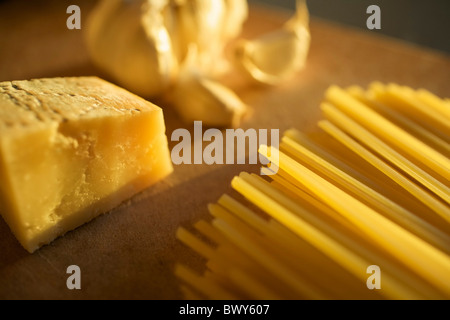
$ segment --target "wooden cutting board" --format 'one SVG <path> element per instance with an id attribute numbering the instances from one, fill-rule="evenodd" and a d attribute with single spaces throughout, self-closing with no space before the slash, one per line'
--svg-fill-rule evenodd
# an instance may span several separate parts
<path id="1" fill-rule="evenodd" d="M 176 167 L 174 173 L 165 180 L 137 195 L 116 209 L 73 231 L 33 254 L 27 253 L 18 243 L 4 221 L 0 218 L 0 299 L 181 299 L 178 280 L 173 276 L 173 267 L 178 261 L 198 269 L 203 262 L 175 238 L 175 232 L 179 226 L 187 226 L 201 218 L 207 217 L 207 204 L 216 201 L 224 192 L 231 192 L 230 183 L 232 177 L 243 171 L 258 172 L 258 165 L 185 165 Z M 371 31 L 359 31 L 312 18 L 311 24 L 312 44 L 306 68 L 294 79 L 277 88 L 263 88 L 242 83 L 237 86 L 238 93 L 253 109 L 253 114 L 242 124 L 243 128 L 274 128 L 283 131 L 291 127 L 306 131 L 316 130 L 314 125 L 321 116 L 318 106 L 327 87 L 332 84 L 367 86 L 371 81 L 394 82 L 415 88 L 424 87 L 440 96 L 450 97 L 450 59 L 448 55 L 382 37 Z M 95 1 L 19 1 L 0 3 L 0 81 L 59 76 L 103 75 L 90 64 L 83 42 L 82 31 L 66 29 L 66 8 L 71 4 L 79 4 L 83 18 L 87 16 Z M 253 6 L 243 35 L 249 37 L 274 29 L 286 20 L 291 13 Z M 78 265 L 81 270 L 81 290 L 68 290 L 66 268 L 71 265 Z M 171 108 L 165 107 L 165 114 L 168 137 L 177 128 L 193 128 L 180 121 Z"/>

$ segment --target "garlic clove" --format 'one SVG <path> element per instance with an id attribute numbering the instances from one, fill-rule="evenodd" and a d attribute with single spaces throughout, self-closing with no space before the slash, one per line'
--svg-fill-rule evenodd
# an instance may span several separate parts
<path id="1" fill-rule="evenodd" d="M 235 60 L 240 69 L 252 79 L 260 83 L 270 85 L 276 85 L 290 78 L 304 67 L 309 49 L 310 43 L 310 35 L 308 26 L 309 18 L 308 9 L 304 0 L 297 0 L 297 11 L 294 17 L 289 20 L 281 29 L 264 35 L 254 40 L 242 40 L 236 45 L 235 56 Z"/>
<path id="2" fill-rule="evenodd" d="M 171 104 L 175 107 L 178 113 L 186 122 L 201 121 L 206 125 L 220 127 L 238 127 L 242 118 L 245 114 L 248 107 L 233 91 L 218 82 L 198 74 L 191 74 L 191 76 L 180 81 L 176 85 L 170 95 Z"/>

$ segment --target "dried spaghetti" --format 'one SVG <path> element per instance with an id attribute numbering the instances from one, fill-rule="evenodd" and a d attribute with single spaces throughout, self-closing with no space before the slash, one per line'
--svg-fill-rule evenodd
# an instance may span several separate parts
<path id="1" fill-rule="evenodd" d="M 217 203 L 208 207 L 213 219 L 199 221 L 191 231 L 180 227 L 177 237 L 206 260 L 204 273 L 195 272 L 182 265 L 176 267 L 175 273 L 183 282 L 182 289 L 187 298 L 216 299 L 450 299 L 450 110 L 448 102 L 423 89 L 417 90 L 392 84 L 372 83 L 367 90 L 359 87 L 344 89 L 334 86 L 327 90 L 322 108 L 325 119 L 319 122 L 320 133 L 305 134 L 293 129 L 286 132 L 278 149 L 261 145 L 260 152 L 280 168 L 276 174 L 263 178 L 254 174 L 242 173 L 231 181 L 236 194 L 222 196 Z M 380 269 L 381 289 L 370 289 L 368 268 L 376 264 Z"/>

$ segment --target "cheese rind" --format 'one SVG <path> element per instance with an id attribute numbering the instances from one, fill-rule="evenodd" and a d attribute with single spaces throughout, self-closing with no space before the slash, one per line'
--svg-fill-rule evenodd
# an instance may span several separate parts
<path id="1" fill-rule="evenodd" d="M 28 251 L 32 252 L 67 232 L 116 207 L 124 201 L 168 175 L 173 170 L 170 158 L 162 109 L 122 89 L 95 77 L 61 78 L 6 82 L 0 84 L 0 212 L 19 241 Z"/>

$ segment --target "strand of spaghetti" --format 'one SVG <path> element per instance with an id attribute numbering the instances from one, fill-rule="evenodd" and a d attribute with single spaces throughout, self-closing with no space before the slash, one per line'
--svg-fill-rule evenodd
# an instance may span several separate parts
<path id="1" fill-rule="evenodd" d="M 270 219 L 268 222 L 257 226 L 258 230 L 262 232 L 265 235 L 272 241 L 276 242 L 276 246 L 277 245 L 283 246 L 286 250 L 290 251 L 289 255 L 298 255 L 299 259 L 303 253 L 298 250 L 301 245 L 300 238 L 298 237 L 288 229 L 285 228 L 281 229 L 276 227 L 272 222 L 276 222 L 276 220 Z M 254 225 L 250 221 L 256 218 L 256 214 L 251 210 L 236 200 L 228 196 L 229 197 L 222 197 L 218 202 L 245 222 Z"/>
<path id="2" fill-rule="evenodd" d="M 230 241 L 227 240 L 217 248 L 215 254 L 212 258 L 208 260 L 207 267 L 211 270 L 220 274 L 229 275 L 229 272 L 233 269 L 238 269 L 250 272 L 257 277 L 263 281 L 271 275 L 263 269 L 258 267 L 258 263 L 244 252 L 238 247 L 232 244 Z M 218 233 L 217 229 L 210 225 L 209 226 L 213 229 L 215 233 Z"/>
<path id="3" fill-rule="evenodd" d="M 331 233 L 327 233 L 327 229 L 319 229 L 324 233 L 332 237 L 349 249 L 367 260 L 371 260 L 375 259 L 378 263 L 383 265 L 383 270 L 386 267 L 390 269 L 392 274 L 397 274 L 401 278 L 405 278 L 408 276 L 403 272 L 398 270 L 385 260 L 381 252 L 375 247 L 367 243 L 364 233 L 346 220 L 341 223 L 343 218 L 335 212 L 329 207 L 318 201 L 317 199 L 310 196 L 292 184 L 281 178 L 277 174 L 276 180 L 271 183 L 272 186 L 284 194 L 291 193 L 300 197 L 300 200 L 304 200 L 316 207 L 317 212 L 312 211 L 313 215 L 319 218 L 323 218 L 323 212 L 335 219 L 333 224 L 333 220 L 328 222 L 333 229 Z M 291 205 L 282 198 L 273 194 L 273 198 L 277 200 L 294 213 L 307 220 L 299 214 L 299 210 L 295 206 Z M 415 283 L 415 288 L 422 287 L 418 285 L 416 280 L 407 279 L 407 284 Z M 281 225 L 276 220 L 272 220 L 272 224 Z M 430 291 L 424 287 L 421 292 Z"/>
<path id="4" fill-rule="evenodd" d="M 230 272 L 230 269 L 234 269 L 238 268 L 244 270 L 252 270 L 253 275 L 257 276 L 264 281 L 268 282 L 268 274 L 263 272 L 262 268 L 259 268 L 255 261 L 250 259 L 248 256 L 237 247 L 230 243 L 227 238 L 210 224 L 201 219 L 200 221 L 195 224 L 195 228 L 208 238 L 214 241 L 218 246 L 213 257 L 207 261 L 207 267 L 217 273 L 226 274 Z M 289 297 L 289 294 L 285 295 Z"/>
<path id="5" fill-rule="evenodd" d="M 391 83 L 385 85 L 377 84 L 377 90 L 373 91 L 375 99 L 383 102 L 407 115 L 416 119 L 424 125 L 428 127 L 433 127 L 436 134 L 442 133 L 445 135 L 449 135 L 450 121 L 443 117 L 433 109 L 426 106 L 416 97 L 413 89 L 395 84 Z"/>
<path id="6" fill-rule="evenodd" d="M 419 99 L 418 99 L 415 91 L 409 87 L 401 86 L 394 84 L 389 84 L 387 88 L 388 93 L 403 103 L 406 103 L 409 108 L 413 108 L 433 121 L 433 123 L 438 124 L 447 129 L 446 132 L 449 133 L 450 125 L 450 119 L 432 107 L 430 108 Z"/>
<path id="7" fill-rule="evenodd" d="M 397 147 L 413 157 L 448 180 L 450 179 L 450 160 L 418 139 L 386 119 L 365 105 L 354 98 L 342 89 L 336 86 L 331 86 L 326 93 L 326 99 L 335 105 L 341 110 L 366 127 L 392 143 Z"/>
<path id="8" fill-rule="evenodd" d="M 305 135 L 296 130 L 291 129 L 286 136 L 307 148 L 328 162 L 334 164 L 334 166 L 345 172 L 369 187 L 380 192 L 381 189 L 386 194 L 393 195 L 395 199 L 406 206 L 416 208 L 417 203 L 411 204 L 411 197 L 405 197 L 403 193 L 395 189 L 392 184 L 386 184 L 386 179 L 379 176 L 379 172 L 369 165 L 363 166 L 363 163 L 359 162 L 357 167 L 353 164 L 358 161 L 359 161 L 358 156 L 353 154 L 344 146 L 338 144 L 333 140 L 334 147 L 339 146 L 338 154 L 331 153 L 330 148 L 322 144 L 326 142 L 325 137 L 319 142 L 314 141 Z M 337 156 L 344 157 L 349 162 L 345 162 Z M 372 168 L 372 175 L 368 172 Z M 327 135 L 327 139 L 329 140 L 329 135 Z M 322 145 L 319 144 L 321 141 Z"/>
<path id="9" fill-rule="evenodd" d="M 204 300 L 205 298 L 205 297 L 196 292 L 189 287 L 184 285 L 181 285 L 180 288 L 181 293 L 182 291 L 183 297 L 187 300 Z"/>
<path id="10" fill-rule="evenodd" d="M 312 197 L 315 197 L 315 195 L 311 193 L 308 189 L 301 185 L 296 185 L 296 182 L 288 173 L 281 169 L 279 169 L 277 175 L 271 175 L 272 179 L 275 179 L 275 177 L 281 177 L 287 181 L 295 185 L 305 193 Z"/>
<path id="11" fill-rule="evenodd" d="M 240 268 L 244 270 L 253 270 L 253 274 L 258 276 L 261 279 L 267 279 L 267 274 L 262 274 L 262 270 L 257 266 L 256 262 L 250 260 L 248 256 L 228 241 L 226 237 L 219 232 L 209 223 L 203 220 L 199 220 L 194 226 L 198 231 L 218 245 L 214 256 L 207 261 L 206 266 L 211 270 L 220 274 L 226 274 L 230 272 L 230 268 Z"/>
<path id="12" fill-rule="evenodd" d="M 323 298 L 325 297 L 326 292 L 320 288 L 316 282 L 311 281 L 314 276 L 314 271 L 309 273 L 303 264 L 298 264 L 291 254 L 293 250 L 281 250 L 282 248 L 286 249 L 286 245 L 281 245 L 279 243 L 274 243 L 273 239 L 267 239 L 259 236 L 247 225 L 241 222 L 234 216 L 223 208 L 216 205 L 210 206 L 210 212 L 217 218 L 222 220 L 231 226 L 236 230 L 255 241 L 257 240 L 259 246 L 269 253 L 270 252 L 272 256 L 279 264 L 284 266 L 288 270 L 294 270 L 297 278 L 301 277 L 304 292 L 315 292 Z"/>
<path id="13" fill-rule="evenodd" d="M 358 171 L 356 170 L 355 166 L 351 166 L 347 164 L 333 155 L 328 151 L 324 149 L 319 147 L 316 143 L 312 141 L 304 134 L 295 129 L 290 129 L 285 132 L 284 137 L 290 138 L 297 143 L 302 145 L 306 147 L 313 152 L 330 163 L 334 163 L 336 167 L 338 167 L 343 171 L 350 173 L 354 177 L 366 184 L 371 184 L 372 181 Z"/>
<path id="14" fill-rule="evenodd" d="M 268 272 L 257 263 L 244 253 L 237 255 L 241 258 L 237 257 L 233 246 L 230 242 L 229 245 L 218 248 L 216 257 L 208 261 L 207 266 L 211 272 L 223 276 L 233 282 L 235 287 L 240 291 L 249 292 L 249 290 L 254 292 L 259 291 L 259 288 L 254 288 L 244 287 L 244 284 L 234 282 L 233 277 L 233 273 L 242 273 L 247 275 L 251 274 L 251 278 L 256 282 L 263 284 L 266 290 L 277 294 L 278 296 L 286 298 L 294 296 L 298 296 L 298 293 L 289 287 L 285 286 L 275 277 L 269 272 Z M 255 299 L 269 299 L 273 296 L 271 295 L 260 297 L 260 295 L 256 295 L 248 298 Z"/>
<path id="15" fill-rule="evenodd" d="M 214 256 L 214 249 L 210 246 L 206 244 L 202 241 L 193 235 L 188 231 L 181 227 L 179 227 L 176 233 L 176 237 L 187 245 L 193 249 L 198 253 L 204 257 L 209 259 L 210 258 Z"/>
<path id="16" fill-rule="evenodd" d="M 213 272 L 209 277 L 205 271 L 205 279 L 211 278 L 211 280 L 219 281 L 216 277 L 229 277 L 229 273 L 234 269 L 236 269 L 235 265 L 228 266 L 226 265 L 227 261 L 225 259 L 223 255 L 217 255 L 215 251 L 209 246 L 204 243 L 196 237 L 183 228 L 179 228 L 177 232 L 177 237 L 191 248 L 209 260 L 209 264 L 208 265 Z M 242 256 L 241 259 L 236 258 L 231 261 L 242 261 Z M 259 288 L 246 288 L 249 290 L 253 289 L 258 292 Z M 221 266 L 218 268 L 214 267 Z M 217 263 L 213 262 L 217 261 Z"/>
<path id="17" fill-rule="evenodd" d="M 346 230 L 346 235 L 350 236 L 351 235 L 358 238 L 354 238 L 354 241 L 358 241 L 360 239 L 365 237 L 365 233 L 361 229 L 357 228 L 346 219 L 340 215 L 336 214 L 334 210 L 322 202 L 311 196 L 299 188 L 297 184 L 293 184 L 280 177 L 277 175 L 271 185 L 285 194 L 291 193 L 299 197 L 299 199 L 307 201 L 310 204 L 315 207 L 318 212 L 316 213 L 317 215 L 326 214 L 334 219 L 336 228 L 343 227 L 343 230 Z M 357 250 L 351 246 L 355 243 L 351 242 L 345 245 L 355 251 Z M 365 249 L 359 251 L 364 253 Z M 342 238 L 339 242 L 343 243 Z"/>
<path id="18" fill-rule="evenodd" d="M 294 160 L 279 152 L 279 166 L 287 171 L 301 183 L 305 185 L 313 191 L 325 202 L 332 206 L 336 211 L 345 216 L 351 221 L 367 232 L 367 236 L 371 238 L 388 252 L 397 257 L 407 266 L 420 274 L 447 295 L 450 295 L 450 259 L 449 257 L 426 242 L 407 231 L 333 185 L 311 171 Z M 276 161 L 275 157 L 270 157 L 267 151 L 268 147 L 263 145 L 260 148 L 262 154 L 272 161 Z"/>
<path id="19" fill-rule="evenodd" d="M 251 274 L 253 278 L 257 279 L 262 282 L 268 288 L 279 295 L 285 298 L 298 296 L 298 292 L 293 289 L 289 286 L 285 286 L 278 278 L 273 276 L 270 271 L 268 271 L 260 265 L 252 258 L 229 241 L 227 240 L 226 245 L 218 247 L 217 256 L 224 259 L 217 259 L 208 261 L 207 267 L 215 272 L 229 275 L 234 270 L 239 270 Z M 219 231 L 211 225 L 215 232 Z M 239 254 L 236 254 L 236 250 L 238 250 Z"/>
<path id="20" fill-rule="evenodd" d="M 229 273 L 234 269 L 239 269 L 248 272 L 252 272 L 253 275 L 263 281 L 269 277 L 270 277 L 270 274 L 259 267 L 258 263 L 245 254 L 245 253 L 228 241 L 225 244 L 218 247 L 214 256 L 210 259 L 208 261 L 206 265 L 210 270 L 216 273 L 229 277 Z M 218 231 L 214 228 L 216 233 Z"/>
<path id="21" fill-rule="evenodd" d="M 348 175 L 308 150 L 287 137 L 283 137 L 283 142 L 290 147 L 293 158 L 305 161 L 310 165 L 317 168 L 336 183 L 350 191 L 368 203 L 377 210 L 381 211 L 384 215 L 427 241 L 431 244 L 446 252 L 450 253 L 450 237 L 433 226 L 387 198 Z"/>
<path id="22" fill-rule="evenodd" d="M 441 99 L 437 96 L 429 91 L 425 89 L 420 89 L 416 91 L 416 97 L 421 101 L 431 108 L 433 108 L 436 112 L 445 117 L 450 120 L 450 106 L 445 104 L 445 101 Z"/>
<path id="23" fill-rule="evenodd" d="M 183 228 L 179 228 L 177 232 L 177 237 L 186 244 L 206 258 L 210 260 L 208 264 L 213 273 L 205 273 L 205 278 L 217 282 L 224 281 L 223 279 L 229 278 L 231 273 L 238 272 L 236 266 L 242 265 L 246 258 L 241 256 L 236 257 L 234 251 L 233 254 L 221 252 L 217 252 L 189 232 Z M 261 292 L 261 286 L 254 288 L 249 287 L 243 288 L 247 291 L 250 290 L 254 292 Z M 225 257 L 232 258 L 231 261 L 235 261 L 231 265 L 227 265 L 228 260 Z M 234 284 L 242 289 L 239 283 Z M 238 271 L 242 274 L 244 271 Z M 267 290 L 263 292 L 268 292 L 268 288 Z M 257 265 L 253 266 L 257 268 Z"/>
<path id="24" fill-rule="evenodd" d="M 301 256 L 304 252 L 298 250 L 301 245 L 298 240 L 301 238 L 294 238 L 295 234 L 287 233 L 287 229 L 283 230 L 276 229 L 270 222 L 258 216 L 251 210 L 236 200 L 224 194 L 217 202 L 238 218 L 242 220 L 247 224 L 250 225 L 260 232 L 277 246 L 278 246 L 289 254 L 301 258 Z"/>
<path id="25" fill-rule="evenodd" d="M 324 103 L 321 107 L 327 119 L 348 133 L 362 141 L 365 145 L 379 154 L 412 177 L 446 202 L 450 204 L 450 188 L 443 184 L 432 176 L 391 148 L 379 139 L 336 108 L 332 104 Z M 450 209 L 448 215 L 444 217 L 447 221 L 450 221 Z"/>
<path id="26" fill-rule="evenodd" d="M 175 275 L 184 281 L 189 285 L 194 288 L 202 294 L 213 299 L 228 300 L 236 300 L 239 298 L 234 295 L 228 292 L 220 286 L 215 283 L 200 276 L 196 274 L 192 271 L 183 265 L 179 264 L 175 266 Z"/>
<path id="27" fill-rule="evenodd" d="M 254 239 L 258 239 L 259 243 L 263 246 L 268 250 L 274 249 L 277 246 L 269 239 L 263 237 L 264 233 L 258 228 L 259 224 L 255 225 L 246 223 L 238 218 L 238 217 L 224 207 L 218 204 L 212 204 L 208 206 L 208 208 L 211 214 L 215 217 L 224 221 L 241 233 L 251 236 Z M 284 258 L 281 256 L 285 253 L 278 252 L 274 255 Z M 252 221 L 255 222 L 255 220 Z"/>
<path id="28" fill-rule="evenodd" d="M 271 235 L 272 230 L 269 229 L 268 221 L 258 216 L 248 208 L 241 204 L 237 201 L 226 194 L 224 194 L 219 198 L 218 203 L 219 204 L 231 212 L 235 214 L 238 218 L 243 220 L 246 224 L 250 225 L 263 234 L 267 235 Z"/>
<path id="29" fill-rule="evenodd" d="M 232 212 L 233 212 L 247 223 L 252 224 L 251 220 L 255 216 L 253 212 L 244 206 L 239 204 L 237 201 L 233 199 L 229 197 L 227 198 L 220 198 L 219 203 Z M 291 244 L 295 240 L 291 237 L 289 233 L 287 234 L 278 230 L 273 229 L 270 223 L 266 223 L 262 226 L 256 227 L 273 241 L 276 241 L 277 239 L 281 239 L 285 241 L 285 244 Z M 295 245 L 293 246 L 289 246 L 289 248 L 293 249 L 293 254 L 297 251 Z M 341 219 L 337 220 L 344 225 L 346 221 Z M 313 213 L 309 215 L 313 219 L 316 217 Z M 328 220 L 335 225 L 336 220 Z M 337 216 L 333 213 L 329 213 L 329 216 Z M 347 226 L 350 227 L 350 225 Z"/>
<path id="30" fill-rule="evenodd" d="M 429 286 L 423 285 L 423 281 L 417 280 L 417 276 L 413 276 L 402 267 L 398 265 L 396 257 L 388 257 L 385 252 L 368 240 L 365 234 L 361 234 L 361 232 L 356 232 L 356 238 L 351 230 L 340 230 L 339 226 L 335 223 L 325 224 L 320 220 L 321 214 L 316 213 L 312 215 L 303 209 L 294 199 L 290 199 L 280 191 L 275 189 L 273 185 L 264 180 L 259 176 L 243 173 L 239 176 L 247 182 L 270 198 L 283 205 L 284 208 L 297 215 L 303 220 L 319 230 L 350 250 L 363 259 L 368 260 L 377 261 L 378 265 L 383 266 L 384 273 L 388 272 L 390 276 L 400 280 L 409 287 L 413 287 L 416 291 L 420 288 L 421 295 L 426 292 L 428 296 L 439 296 Z"/>
<path id="31" fill-rule="evenodd" d="M 294 181 L 288 181 L 284 176 L 278 175 L 272 176 L 273 180 L 272 185 L 281 192 L 287 195 L 292 194 L 292 198 L 297 198 L 299 202 L 302 201 L 306 204 L 310 205 L 315 210 L 325 216 L 329 218 L 328 221 L 335 225 L 347 230 L 351 230 L 356 234 L 360 233 L 359 229 L 355 228 L 353 224 L 349 223 L 347 219 L 339 215 L 336 215 L 335 211 L 315 197 L 309 193 L 306 192 L 302 186 L 298 184 Z"/>
<path id="32" fill-rule="evenodd" d="M 308 297 L 314 299 L 323 299 L 323 296 L 319 295 L 315 291 L 310 288 L 306 287 L 302 281 L 299 281 L 297 275 L 283 265 L 274 260 L 273 257 L 262 248 L 252 239 L 239 232 L 224 221 L 220 219 L 215 219 L 212 225 L 225 234 L 231 242 L 240 248 L 259 263 L 262 266 L 271 271 L 273 275 L 283 282 L 286 285 L 296 290 L 297 294 L 301 297 Z"/>
<path id="33" fill-rule="evenodd" d="M 243 272 L 237 268 L 231 267 L 226 274 L 220 274 L 213 271 L 205 271 L 204 278 L 217 283 L 223 288 L 232 293 L 236 296 L 241 300 L 258 299 L 262 299 L 266 300 L 273 297 L 272 290 L 267 288 L 264 278 L 260 278 L 256 281 L 249 277 L 247 273 Z M 235 274 L 242 275 L 241 281 L 237 281 Z M 255 266 L 256 268 L 259 266 Z"/>
<path id="34" fill-rule="evenodd" d="M 320 121 L 319 126 L 339 141 L 345 145 L 381 171 L 387 176 L 431 209 L 441 217 L 448 216 L 448 212 L 449 208 L 443 203 L 424 190 L 387 164 L 343 132 L 337 127 L 327 121 Z"/>
<path id="35" fill-rule="evenodd" d="M 323 287 L 329 287 L 331 278 L 340 285 L 349 287 L 351 285 L 350 281 L 354 282 L 354 278 L 344 277 L 334 272 L 336 268 L 330 268 L 330 261 L 324 260 L 324 256 L 289 230 L 279 224 L 274 219 L 268 222 L 254 224 L 254 220 L 260 220 L 253 211 L 229 196 L 224 196 L 218 201 L 222 205 L 237 217 L 244 220 L 247 223 L 254 226 L 273 242 L 279 251 L 283 252 L 289 257 L 288 262 L 295 262 L 294 266 L 299 270 L 304 270 L 305 274 L 308 279 L 312 279 Z M 296 261 L 304 261 L 305 257 L 308 257 L 308 260 L 300 264 Z M 355 287 L 360 286 L 359 282 L 352 286 Z M 341 279 L 346 281 L 345 283 Z"/>
<path id="36" fill-rule="evenodd" d="M 295 214 L 289 211 L 278 202 L 270 198 L 240 177 L 235 177 L 232 181 L 233 188 L 243 195 L 250 201 L 266 212 L 285 226 L 320 250 L 324 252 L 341 266 L 359 279 L 365 281 L 367 276 L 365 273 L 366 269 L 370 264 L 350 250 L 343 246 L 301 219 Z M 392 298 L 417 297 L 415 293 L 410 290 L 406 289 L 395 279 L 386 274 L 384 278 L 384 288 L 383 292 L 388 297 Z"/>
<path id="37" fill-rule="evenodd" d="M 221 273 L 215 272 L 210 269 L 208 269 L 203 272 L 203 278 L 207 281 L 211 281 L 209 282 L 215 283 L 226 291 L 231 293 L 240 299 L 247 299 L 248 297 L 244 295 L 242 291 L 240 290 L 239 286 L 235 286 L 230 280 L 228 274 L 229 271 L 223 274 Z"/>
<path id="38" fill-rule="evenodd" d="M 384 293 L 372 290 L 367 290 L 366 286 L 362 285 L 361 280 L 357 278 L 347 270 L 337 263 L 330 257 L 302 239 L 310 248 L 309 252 L 305 252 L 303 259 L 299 260 L 299 263 L 309 263 L 312 258 L 310 252 L 311 250 L 314 256 L 318 258 L 318 262 L 323 261 L 319 268 L 310 265 L 312 276 L 317 281 L 326 288 L 333 299 L 381 299 L 385 298 Z M 269 223 L 277 230 L 285 232 L 291 232 L 294 236 L 298 238 L 294 233 L 279 222 L 272 219 Z M 425 296 L 425 292 L 429 292 L 428 287 L 423 291 L 414 290 L 424 296 Z M 305 246 L 304 245 L 301 249 L 303 254 Z M 434 296 L 438 297 L 440 296 L 435 294 L 429 296 Z M 347 288 L 343 292 L 342 288 Z"/>
<path id="39" fill-rule="evenodd" d="M 317 262 L 310 266 L 310 272 L 312 277 L 328 290 L 328 293 L 333 297 L 337 299 L 366 299 L 379 299 L 383 297 L 383 295 L 371 290 L 367 290 L 367 287 L 361 285 L 361 281 L 355 277 L 344 268 L 323 252 L 319 250 L 306 241 L 302 239 L 308 246 L 310 250 L 305 250 L 305 246 L 297 248 L 303 253 L 303 256 L 299 263 L 310 263 L 312 259 L 317 259 Z M 284 232 L 284 233 L 289 232 L 297 238 L 300 238 L 276 220 L 272 219 L 270 223 L 275 229 Z M 421 293 L 429 291 L 425 288 Z M 345 292 L 341 291 L 344 287 L 346 288 Z M 293 243 L 299 243 L 297 241 Z"/>
<path id="40" fill-rule="evenodd" d="M 252 300 L 281 300 L 284 298 L 272 290 L 266 286 L 265 286 L 263 281 L 259 281 L 253 278 L 250 274 L 242 272 L 241 270 L 235 269 L 230 272 L 230 279 L 250 296 Z"/>
<path id="41" fill-rule="evenodd" d="M 217 251 L 209 246 L 199 239 L 183 228 L 178 228 L 176 235 L 178 239 L 205 258 L 209 260 L 208 263 L 211 267 L 211 269 L 216 271 L 219 275 L 227 272 L 225 271 L 230 267 L 225 263 L 227 262 L 222 255 L 217 255 Z M 232 260 L 236 261 L 240 260 L 232 256 Z M 220 268 L 215 268 L 216 266 L 220 266 Z"/>
<path id="42" fill-rule="evenodd" d="M 222 274 L 229 272 L 230 267 L 233 268 L 253 269 L 258 266 L 236 247 L 233 246 L 227 239 L 227 238 L 220 233 L 208 223 L 203 220 L 199 220 L 195 225 L 195 228 L 206 237 L 215 242 L 218 246 L 213 253 L 201 254 L 208 259 L 207 267 L 216 272 Z M 189 246 L 195 250 L 195 244 L 190 243 Z M 203 250 L 204 253 L 207 250 Z"/>
<path id="43" fill-rule="evenodd" d="M 298 197 L 299 200 L 303 200 L 315 208 L 320 212 L 336 220 L 333 220 L 346 228 L 352 228 L 353 224 L 349 224 L 347 220 L 342 218 L 340 215 L 336 215 L 334 211 L 329 207 L 320 201 L 316 198 L 307 193 L 296 185 L 288 181 L 279 175 L 277 175 L 272 178 L 274 179 L 271 183 L 275 188 L 279 190 L 283 193 L 288 195 L 290 192 L 293 196 L 291 197 Z M 359 231 L 356 228 L 355 231 Z"/>
<path id="44" fill-rule="evenodd" d="M 434 125 L 428 121 L 423 121 L 427 119 L 422 116 L 417 114 L 414 109 L 410 108 L 406 108 L 400 104 L 396 103 L 392 99 L 388 99 L 386 92 L 387 90 L 385 85 L 381 83 L 377 82 L 372 82 L 367 91 L 367 95 L 373 100 L 381 102 L 386 105 L 391 109 L 395 109 L 398 113 L 399 112 L 406 117 L 411 119 L 420 126 L 431 132 L 435 135 L 439 137 L 448 142 L 450 141 L 450 135 L 443 132 L 439 126 Z"/>
<path id="45" fill-rule="evenodd" d="M 286 195 L 290 192 L 295 196 L 291 199 L 295 199 L 298 205 L 302 205 L 302 209 L 297 208 L 297 206 L 293 206 L 289 207 L 290 210 L 297 214 L 303 219 L 312 224 L 317 228 L 325 233 L 332 235 L 336 240 L 340 238 L 339 233 L 344 234 L 354 234 L 362 237 L 364 234 L 361 230 L 357 228 L 344 217 L 338 214 L 331 208 L 312 195 L 306 192 L 303 188 L 304 186 L 300 185 L 295 181 L 287 181 L 284 176 L 277 175 L 273 176 L 274 182 L 279 183 L 280 187 L 276 188 L 280 193 L 276 192 L 278 200 L 286 198 L 279 193 Z M 315 211 L 308 212 L 306 205 L 312 207 Z M 273 186 L 277 186 L 277 184 L 272 183 Z M 268 196 L 273 196 L 269 194 Z"/>
<path id="46" fill-rule="evenodd" d="M 217 244 L 217 245 L 226 243 L 228 242 L 225 236 L 224 236 L 220 233 L 219 233 L 213 228 L 212 228 L 210 224 L 203 220 L 199 220 L 198 222 L 194 224 L 195 229 L 199 231 L 208 238 Z"/>
<path id="47" fill-rule="evenodd" d="M 346 89 L 348 93 L 360 101 L 390 118 L 393 122 L 398 124 L 404 128 L 407 131 L 424 141 L 429 145 L 434 147 L 435 149 L 444 154 L 450 153 L 450 144 L 446 141 L 432 132 L 414 122 L 403 115 L 377 100 L 369 98 L 367 93 L 362 88 L 354 86 Z"/>
<path id="48" fill-rule="evenodd" d="M 224 254 L 223 250 L 218 254 L 219 252 L 212 248 L 183 228 L 179 228 L 177 231 L 177 238 L 183 242 L 198 253 L 205 258 L 209 260 L 208 265 L 210 269 L 215 271 L 219 275 L 226 275 L 229 271 L 230 268 L 234 268 L 237 266 L 245 266 L 246 258 L 241 255 L 237 255 L 236 251 L 232 252 L 229 251 Z M 231 266 L 226 263 L 229 261 L 237 261 L 240 263 L 236 263 Z M 225 259 L 226 256 L 229 260 Z"/>
<path id="49" fill-rule="evenodd" d="M 386 176 L 379 174 L 379 170 L 367 161 L 367 165 L 372 167 L 365 166 L 364 174 L 355 169 L 363 168 L 362 164 L 360 160 L 360 156 L 350 150 L 344 145 L 341 146 L 346 149 L 339 150 L 339 154 L 346 156 L 346 159 L 352 159 L 351 156 L 356 157 L 351 163 L 358 163 L 358 166 L 350 166 L 340 160 L 320 146 L 301 133 L 296 130 L 289 130 L 288 137 L 305 146 L 316 154 L 330 163 L 332 163 L 342 171 L 346 172 L 364 184 L 382 194 L 391 199 L 395 199 L 395 202 L 407 209 L 416 213 L 420 213 L 421 219 L 432 223 L 434 228 L 440 229 L 444 226 L 442 218 L 434 213 L 428 206 L 418 201 L 416 197 L 411 197 L 409 193 L 404 192 L 405 190 L 401 186 L 386 180 Z M 373 175 L 367 177 L 368 171 L 374 171 Z M 283 170 L 279 169 L 279 173 L 283 174 Z M 287 180 L 292 182 L 292 178 Z"/>

